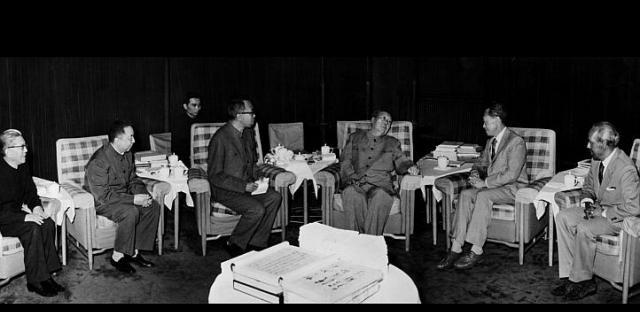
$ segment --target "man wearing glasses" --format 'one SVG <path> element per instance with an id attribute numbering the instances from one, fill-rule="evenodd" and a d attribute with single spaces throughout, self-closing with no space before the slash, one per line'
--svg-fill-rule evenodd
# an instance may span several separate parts
<path id="1" fill-rule="evenodd" d="M 254 107 L 248 99 L 232 100 L 227 110 L 230 120 L 214 134 L 209 143 L 208 150 L 208 178 L 211 188 L 211 195 L 212 199 L 242 215 L 227 243 L 226 248 L 230 255 L 234 257 L 244 252 L 247 248 L 257 250 L 267 247 L 268 241 L 281 200 L 281 195 L 270 187 L 266 193 L 254 195 L 250 194 L 259 186 L 254 182 L 257 178 L 257 160 L 255 134 L 253 130 L 255 119 Z"/>
<path id="2" fill-rule="evenodd" d="M 346 217 L 346 224 L 353 230 L 372 235 L 382 235 L 387 220 L 393 203 L 393 196 L 397 193 L 393 186 L 391 173 L 395 170 L 399 174 L 404 174 L 408 172 L 414 176 L 420 172 L 410 159 L 402 152 L 399 140 L 387 134 L 390 128 L 392 120 L 390 114 L 385 111 L 375 111 L 371 119 L 372 129 L 367 131 L 359 130 L 349 136 L 346 143 L 341 156 L 341 179 L 346 185 L 342 193 L 343 207 Z"/>
<path id="3" fill-rule="evenodd" d="M 42 296 L 51 297 L 65 289 L 53 280 L 51 273 L 62 268 L 54 244 L 56 225 L 45 212 L 28 168 L 25 164 L 27 151 L 27 145 L 20 131 L 13 129 L 8 129 L 0 135 L 1 154 L 3 159 L 0 163 L 0 231 L 3 235 L 18 237 L 25 253 L 24 259 L 27 283 L 27 289 Z M 28 208 L 23 208 L 24 203 Z"/>

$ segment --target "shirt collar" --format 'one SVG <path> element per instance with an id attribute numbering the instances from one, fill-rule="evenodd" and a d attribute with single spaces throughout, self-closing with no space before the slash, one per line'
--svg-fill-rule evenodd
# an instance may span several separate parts
<path id="1" fill-rule="evenodd" d="M 506 131 L 507 127 L 504 127 L 501 131 L 496 137 L 495 135 L 496 145 L 496 149 L 498 145 L 499 147 L 499 144 Z"/>
<path id="2" fill-rule="evenodd" d="M 612 159 L 618 148 L 616 147 L 611 153 L 610 155 L 605 158 L 602 162 L 605 169 L 609 166 L 608 165 Z"/>

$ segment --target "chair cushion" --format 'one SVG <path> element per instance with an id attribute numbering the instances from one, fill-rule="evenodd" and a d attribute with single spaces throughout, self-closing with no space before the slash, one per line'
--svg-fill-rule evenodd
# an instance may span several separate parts
<path id="1" fill-rule="evenodd" d="M 513 205 L 503 204 L 494 204 L 492 208 L 491 214 L 491 218 L 494 219 L 502 220 L 511 221 L 515 220 L 515 208 Z"/>
<path id="2" fill-rule="evenodd" d="M 16 237 L 0 237 L 0 243 L 2 255 L 8 255 L 23 251 L 23 248 L 18 238 Z"/>
<path id="3" fill-rule="evenodd" d="M 600 235 L 596 237 L 596 251 L 608 255 L 620 255 L 620 235 Z"/>
<path id="4" fill-rule="evenodd" d="M 398 197 L 394 195 L 392 206 L 389 215 L 392 215 L 400 213 L 400 201 Z M 344 211 L 342 203 L 342 198 L 341 194 L 334 194 L 334 210 L 343 211 Z"/>
<path id="5" fill-rule="evenodd" d="M 240 215 L 231 209 L 217 202 L 211 201 L 211 215 L 218 217 L 229 217 L 238 215 Z"/>
<path id="6" fill-rule="evenodd" d="M 76 207 L 79 208 L 94 207 L 94 199 L 92 195 L 88 192 L 78 185 L 76 185 L 69 183 L 64 183 L 59 186 L 69 193 Z"/>

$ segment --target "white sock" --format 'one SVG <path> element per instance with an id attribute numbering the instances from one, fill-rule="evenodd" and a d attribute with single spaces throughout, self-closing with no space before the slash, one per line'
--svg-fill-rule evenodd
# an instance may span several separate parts
<path id="1" fill-rule="evenodd" d="M 116 251 L 114 250 L 112 255 L 112 259 L 117 262 L 122 258 L 124 257 L 124 254 Z"/>
<path id="2" fill-rule="evenodd" d="M 461 253 L 462 251 L 461 247 L 463 246 L 455 240 L 452 241 L 451 251 L 457 253 Z"/>
<path id="3" fill-rule="evenodd" d="M 472 244 L 471 251 L 478 255 L 481 255 L 483 252 L 483 250 L 481 246 L 473 245 Z"/>
<path id="4" fill-rule="evenodd" d="M 135 249 L 134 252 L 133 258 L 134 257 L 138 256 L 139 251 L 137 250 L 139 249 Z"/>

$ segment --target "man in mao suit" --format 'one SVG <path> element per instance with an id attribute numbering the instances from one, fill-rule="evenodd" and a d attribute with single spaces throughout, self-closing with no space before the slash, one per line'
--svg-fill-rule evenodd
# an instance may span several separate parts
<path id="1" fill-rule="evenodd" d="M 267 247 L 269 237 L 282 199 L 281 195 L 272 188 L 268 188 L 266 193 L 254 195 L 250 194 L 259 186 L 254 182 L 257 178 L 257 161 L 255 137 L 253 127 L 255 120 L 255 114 L 252 103 L 247 100 L 232 100 L 228 108 L 228 113 L 231 118 L 225 125 L 216 132 L 209 142 L 207 167 L 208 177 L 211 188 L 211 199 L 216 201 L 242 215 L 230 237 L 225 248 L 232 257 L 241 254 L 248 248 L 258 250 Z"/>
<path id="2" fill-rule="evenodd" d="M 483 252 L 482 248 L 486 240 L 488 227 L 491 220 L 491 212 L 493 204 L 515 204 L 515 196 L 518 189 L 527 185 L 528 179 L 525 168 L 526 146 L 523 138 L 505 126 L 506 113 L 501 104 L 495 103 L 490 107 L 484 110 L 483 127 L 490 138 L 487 143 L 480 160 L 472 169 L 469 181 L 473 187 L 462 191 L 460 195 L 458 207 L 455 212 L 453 229 L 452 247 L 450 253 L 438 263 L 437 268 L 442 270 L 454 267 L 458 269 L 468 269 L 475 265 L 481 258 Z M 463 253 L 462 248 L 465 242 L 472 244 L 471 250 Z"/>
<path id="3" fill-rule="evenodd" d="M 596 248 L 596 236 L 603 235 L 617 235 L 621 228 L 621 223 L 625 217 L 640 215 L 639 193 L 640 189 L 640 179 L 636 168 L 633 162 L 622 150 L 618 149 L 619 135 L 614 126 L 607 122 L 600 122 L 593 125 L 589 132 L 587 147 L 590 149 L 593 159 L 591 168 L 585 180 L 581 195 L 580 208 L 561 210 L 556 217 L 558 240 L 559 269 L 560 283 L 551 291 L 553 295 L 562 296 L 570 300 L 577 300 L 597 292 L 596 284 L 593 278 L 593 270 Z M 585 214 L 584 209 L 586 201 L 594 205 L 593 218 L 584 219 Z"/>

